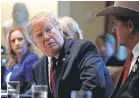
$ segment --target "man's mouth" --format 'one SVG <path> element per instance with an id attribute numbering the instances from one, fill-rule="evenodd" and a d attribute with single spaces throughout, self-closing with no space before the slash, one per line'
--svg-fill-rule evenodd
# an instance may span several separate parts
<path id="1" fill-rule="evenodd" d="M 55 44 L 55 42 L 51 42 L 47 45 L 51 46 Z"/>

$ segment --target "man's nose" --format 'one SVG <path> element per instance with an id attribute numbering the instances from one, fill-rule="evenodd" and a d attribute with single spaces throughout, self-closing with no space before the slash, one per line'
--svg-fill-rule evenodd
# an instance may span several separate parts
<path id="1" fill-rule="evenodd" d="M 46 41 L 48 41 L 50 39 L 50 35 L 45 32 L 44 31 L 44 36 Z"/>

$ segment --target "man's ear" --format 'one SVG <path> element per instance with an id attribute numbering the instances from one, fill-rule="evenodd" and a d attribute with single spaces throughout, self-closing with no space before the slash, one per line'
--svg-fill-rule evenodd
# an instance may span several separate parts
<path id="1" fill-rule="evenodd" d="M 134 26 L 133 22 L 130 20 L 128 21 L 128 25 L 130 32 L 133 32 Z"/>

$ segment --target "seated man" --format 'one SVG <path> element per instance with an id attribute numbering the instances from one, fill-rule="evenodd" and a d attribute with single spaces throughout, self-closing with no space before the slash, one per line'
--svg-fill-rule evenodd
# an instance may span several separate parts
<path id="1" fill-rule="evenodd" d="M 114 24 L 112 30 L 112 32 L 116 34 L 118 40 L 118 44 L 127 48 L 128 52 L 129 52 L 128 57 L 124 65 L 124 67 L 121 74 L 115 90 L 111 96 L 110 98 L 139 98 L 139 1 L 115 1 L 114 5 L 107 8 L 102 9 L 101 11 L 96 14 L 96 16 L 103 16 L 110 15 L 114 16 L 113 23 Z"/>
<path id="2" fill-rule="evenodd" d="M 111 78 L 109 74 L 109 72 L 101 58 L 94 44 L 91 42 L 83 40 L 73 39 L 67 39 L 63 38 L 63 32 L 58 21 L 56 19 L 52 13 L 47 12 L 43 12 L 36 15 L 29 21 L 28 28 L 30 37 L 35 44 L 44 54 L 44 56 L 40 58 L 40 59 L 35 65 L 33 69 L 33 76 L 34 80 L 37 85 L 41 84 L 42 85 L 48 85 L 48 97 L 51 98 L 70 98 L 70 94 L 72 90 L 84 91 L 88 91 L 88 90 L 92 91 L 93 98 L 106 98 L 111 94 L 113 90 L 113 86 Z M 49 61 L 47 57 L 52 57 Z"/>

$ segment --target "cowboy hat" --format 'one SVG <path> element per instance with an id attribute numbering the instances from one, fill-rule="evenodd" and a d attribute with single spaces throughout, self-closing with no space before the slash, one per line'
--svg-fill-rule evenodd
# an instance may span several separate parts
<path id="1" fill-rule="evenodd" d="M 94 17 L 100 16 L 111 15 L 122 16 L 135 17 L 139 17 L 139 1 L 115 1 L 114 5 L 111 6 L 103 9 L 97 13 Z"/>

